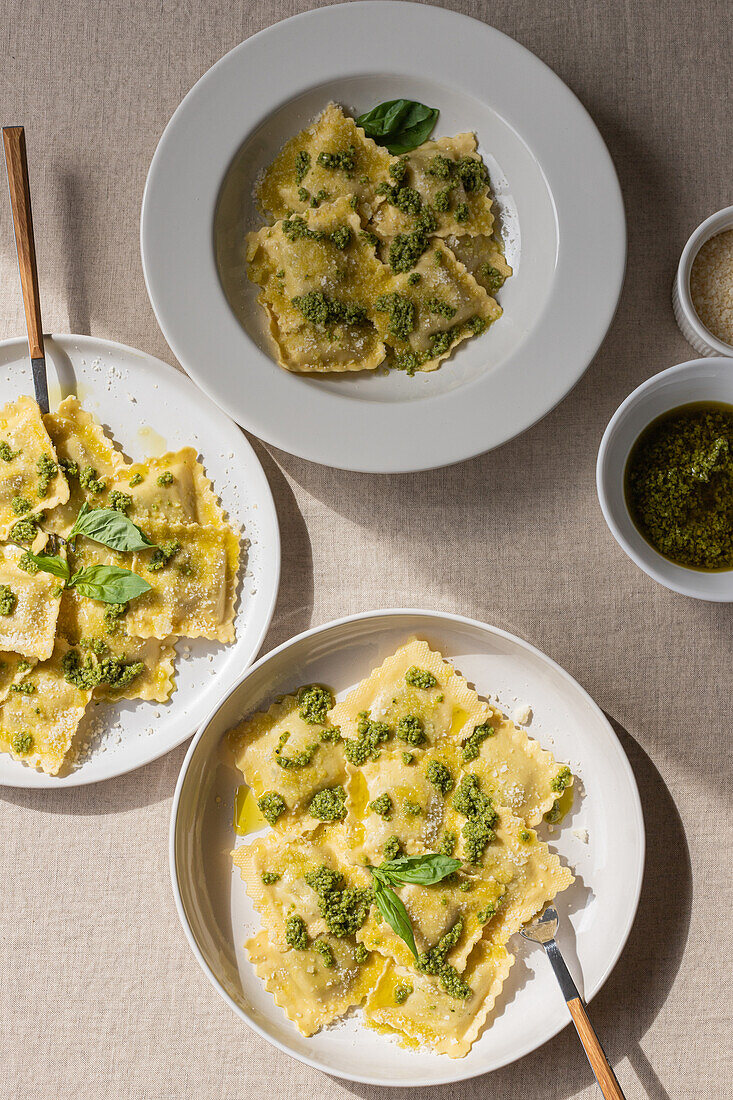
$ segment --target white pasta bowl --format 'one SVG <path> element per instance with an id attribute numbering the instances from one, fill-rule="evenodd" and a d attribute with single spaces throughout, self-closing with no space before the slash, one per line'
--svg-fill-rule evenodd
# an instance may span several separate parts
<path id="1" fill-rule="evenodd" d="M 643 430 L 657 417 L 679 406 L 700 401 L 713 401 L 733 404 L 733 362 L 730 358 L 710 357 L 682 363 L 653 376 L 631 393 L 612 417 L 604 433 L 599 450 L 596 471 L 597 489 L 602 512 L 613 536 L 629 557 L 652 578 L 673 591 L 699 599 L 718 602 L 733 602 L 733 569 L 722 571 L 702 571 L 678 565 L 661 554 L 642 536 L 633 521 L 626 503 L 624 489 L 625 468 L 632 447 Z"/>
<path id="2" fill-rule="evenodd" d="M 508 947 L 517 956 L 491 1022 L 464 1060 L 406 1049 L 364 1026 L 355 1012 L 308 1039 L 299 1033 L 264 988 L 248 960 L 243 944 L 261 925 L 229 854 L 232 848 L 258 834 L 237 838 L 232 826 L 234 796 L 242 777 L 235 769 L 224 740 L 227 731 L 244 716 L 269 705 L 275 697 L 308 682 L 326 683 L 341 697 L 411 635 L 417 635 L 442 652 L 482 694 L 496 693 L 506 713 L 528 702 L 534 711 L 529 733 L 570 765 L 577 778 L 575 804 L 561 826 L 547 836 L 551 849 L 573 868 L 577 881 L 555 901 L 562 917 L 561 946 L 586 999 L 591 999 L 605 981 L 623 949 L 637 910 L 644 860 L 644 828 L 637 789 L 629 763 L 607 719 L 578 684 L 554 662 L 522 640 L 490 626 L 457 616 L 421 610 L 390 610 L 365 613 L 321 626 L 299 635 L 257 661 L 202 725 L 186 756 L 175 792 L 170 827 L 170 869 L 178 914 L 195 957 L 220 995 L 246 1024 L 269 1043 L 306 1064 L 343 1078 L 381 1086 L 421 1086 L 446 1084 L 497 1069 L 540 1046 L 569 1022 L 569 1014 L 543 952 L 514 936 Z"/>

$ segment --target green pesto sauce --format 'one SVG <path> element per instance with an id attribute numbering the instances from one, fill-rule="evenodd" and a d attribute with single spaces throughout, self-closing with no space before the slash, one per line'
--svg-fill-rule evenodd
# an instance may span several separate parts
<path id="1" fill-rule="evenodd" d="M 401 983 L 395 986 L 393 997 L 396 1004 L 401 1005 L 405 1003 L 410 995 L 414 991 L 412 985 L 405 983 Z"/>
<path id="2" fill-rule="evenodd" d="M 456 308 L 452 306 L 447 302 L 437 297 L 432 297 L 427 299 L 425 305 L 430 313 L 441 316 L 449 320 L 453 318 L 457 312 Z"/>
<path id="3" fill-rule="evenodd" d="M 298 695 L 299 715 L 307 724 L 325 724 L 327 713 L 334 704 L 334 699 L 330 690 L 319 685 L 310 685 L 300 689 Z"/>
<path id="4" fill-rule="evenodd" d="M 401 756 L 402 762 L 407 766 L 411 765 L 414 761 L 415 757 L 413 753 L 408 751 L 402 751 Z"/>
<path id="5" fill-rule="evenodd" d="M 21 451 L 13 451 L 7 441 L 0 441 L 0 459 L 8 463 L 12 461 L 20 455 Z"/>
<path id="6" fill-rule="evenodd" d="M 329 932 L 337 938 L 342 938 L 356 932 L 366 921 L 373 898 L 372 890 L 346 886 L 344 875 L 326 866 L 322 866 L 304 874 L 306 884 L 315 891 L 318 897 L 319 911 Z"/>
<path id="7" fill-rule="evenodd" d="M 316 793 L 311 800 L 308 809 L 311 816 L 319 820 L 330 822 L 341 820 L 346 816 L 346 792 L 342 785 L 331 788 L 326 788 Z"/>
<path id="8" fill-rule="evenodd" d="M 299 915 L 295 914 L 286 919 L 285 934 L 286 944 L 290 947 L 296 950 L 305 950 L 309 945 L 309 939 L 305 922 Z"/>
<path id="9" fill-rule="evenodd" d="M 492 800 L 481 791 L 478 777 L 473 774 L 467 774 L 462 777 L 452 801 L 453 809 L 468 819 L 462 829 L 467 862 L 478 865 L 482 859 L 485 849 L 495 838 L 493 828 L 498 820 L 498 815 L 494 809 Z"/>
<path id="10" fill-rule="evenodd" d="M 496 291 L 500 289 L 506 280 L 506 276 L 487 262 L 480 265 L 478 272 L 479 278 L 486 283 L 491 291 Z"/>
<path id="11" fill-rule="evenodd" d="M 342 303 L 336 299 L 326 295 L 321 291 L 311 291 L 301 296 L 297 296 L 292 299 L 292 303 L 309 323 L 315 326 L 329 328 L 339 324 L 354 326 L 363 325 L 367 320 L 367 312 L 365 307 Z"/>
<path id="12" fill-rule="evenodd" d="M 143 482 L 143 476 L 138 471 L 130 477 L 128 485 L 132 488 L 137 486 Z"/>
<path id="13" fill-rule="evenodd" d="M 169 486 L 174 482 L 174 478 L 173 474 L 169 471 L 165 471 L 157 477 L 157 484 L 161 487 Z"/>
<path id="14" fill-rule="evenodd" d="M 657 551 L 677 564 L 700 570 L 725 570 L 733 568 L 733 405 L 714 402 L 698 402 L 679 407 L 655 419 L 639 436 L 630 452 L 625 471 L 625 496 L 628 509 L 638 530 Z"/>
<path id="15" fill-rule="evenodd" d="M 465 223 L 469 220 L 470 212 L 468 206 L 465 202 L 457 204 L 454 213 L 455 221 L 461 224 Z"/>
<path id="16" fill-rule="evenodd" d="M 113 635 L 122 631 L 121 620 L 127 610 L 127 604 L 108 604 L 105 608 L 103 619 L 107 634 Z"/>
<path id="17" fill-rule="evenodd" d="M 454 787 L 454 779 L 449 769 L 444 763 L 433 759 L 428 763 L 425 774 L 429 782 L 434 785 L 443 796 L 447 795 Z"/>
<path id="18" fill-rule="evenodd" d="M 19 755 L 27 755 L 32 751 L 34 743 L 33 736 L 27 732 L 23 732 L 15 735 L 11 743 L 13 751 Z"/>
<path id="19" fill-rule="evenodd" d="M 459 942 L 463 929 L 463 919 L 459 917 L 452 928 L 441 937 L 436 944 L 427 951 L 419 955 L 415 965 L 418 972 L 436 976 L 445 992 L 457 999 L 466 999 L 472 995 L 472 989 L 463 980 L 453 966 L 446 961 L 447 955 Z"/>
<path id="20" fill-rule="evenodd" d="M 369 952 L 363 943 L 357 943 L 354 952 L 354 960 L 357 965 L 362 965 L 369 959 Z"/>
<path id="21" fill-rule="evenodd" d="M 427 670 L 420 669 L 415 666 L 411 666 L 405 674 L 405 681 L 410 685 L 427 690 L 437 685 L 437 680 L 435 676 Z"/>
<path id="22" fill-rule="evenodd" d="M 333 153 L 333 152 L 322 151 L 318 154 L 317 161 L 320 166 L 333 171 L 343 171 L 348 174 L 353 173 L 355 167 L 356 157 L 356 150 L 355 145 L 351 144 L 344 150 Z"/>
<path id="23" fill-rule="evenodd" d="M 0 584 L 0 616 L 9 616 L 13 614 L 17 604 L 17 597 L 11 588 L 6 584 Z"/>
<path id="24" fill-rule="evenodd" d="M 422 812 L 420 805 L 409 799 L 406 799 L 403 803 L 403 812 L 409 816 L 419 816 Z"/>
<path id="25" fill-rule="evenodd" d="M 403 157 L 393 162 L 392 163 L 389 168 L 389 174 L 396 183 L 400 183 L 404 182 L 408 169 L 407 159 Z"/>
<path id="26" fill-rule="evenodd" d="M 397 835 L 391 835 L 385 842 L 383 848 L 384 857 L 386 861 L 394 860 L 400 856 L 401 852 L 401 844 Z"/>
<path id="27" fill-rule="evenodd" d="M 155 547 L 152 552 L 148 567 L 149 572 L 156 572 L 164 568 L 182 549 L 181 544 L 178 540 L 172 540 L 163 543 Z"/>
<path id="28" fill-rule="evenodd" d="M 311 158 L 309 152 L 303 150 L 296 152 L 295 163 L 296 184 L 301 184 L 311 167 Z"/>
<path id="29" fill-rule="evenodd" d="M 557 774 L 551 781 L 550 785 L 552 792 L 561 794 L 572 784 L 573 776 L 569 767 L 563 766 Z"/>
<path id="30" fill-rule="evenodd" d="M 392 735 L 390 728 L 384 723 L 370 720 L 369 711 L 359 712 L 359 720 L 357 726 L 357 739 L 343 739 L 344 753 L 347 759 L 352 765 L 361 766 L 368 760 L 377 760 L 380 755 L 380 745 L 387 741 Z"/>
<path id="31" fill-rule="evenodd" d="M 279 873 L 267 871 L 262 873 L 261 878 L 264 885 L 273 885 L 279 881 L 281 877 Z"/>
<path id="32" fill-rule="evenodd" d="M 487 738 L 493 736 L 495 732 L 494 727 L 488 722 L 476 726 L 463 745 L 462 755 L 464 762 L 470 762 L 476 759 L 479 755 L 481 743 Z"/>
<path id="33" fill-rule="evenodd" d="M 19 516 L 25 515 L 31 508 L 31 503 L 25 498 L 17 495 L 12 499 L 11 506 L 14 515 Z"/>
<path id="34" fill-rule="evenodd" d="M 131 495 L 118 490 L 112 490 L 109 496 L 109 500 L 108 504 L 111 509 L 118 511 L 126 516 L 132 505 L 132 499 Z"/>
<path id="35" fill-rule="evenodd" d="M 22 658 L 18 662 L 16 668 L 16 673 L 22 674 L 30 671 L 34 666 L 28 661 Z"/>
<path id="36" fill-rule="evenodd" d="M 39 517 L 35 515 L 28 515 L 15 523 L 11 529 L 9 535 L 10 541 L 23 545 L 32 543 L 37 535 L 39 521 Z"/>
<path id="37" fill-rule="evenodd" d="M 11 685 L 11 691 L 19 694 L 30 695 L 36 692 L 36 686 L 30 681 L 24 681 L 20 683 Z"/>
<path id="38" fill-rule="evenodd" d="M 421 280 L 421 273 L 413 271 L 409 275 L 407 280 L 409 285 L 414 286 L 419 284 Z"/>
<path id="39" fill-rule="evenodd" d="M 117 657 L 111 656 L 100 657 L 89 648 L 83 654 L 77 649 L 69 649 L 62 659 L 62 667 L 66 681 L 81 690 L 91 690 L 103 683 L 116 690 L 125 688 L 145 670 L 145 662 L 132 662 L 126 663 Z"/>
<path id="40" fill-rule="evenodd" d="M 72 478 L 79 479 L 79 468 L 77 463 L 69 459 L 61 458 L 59 461 L 59 465 L 67 479 Z"/>
<path id="41" fill-rule="evenodd" d="M 94 468 L 90 466 L 78 470 L 78 475 L 79 481 L 82 488 L 91 494 L 96 495 L 104 491 L 106 487 L 106 482 L 98 478 L 98 471 Z"/>
<path id="42" fill-rule="evenodd" d="M 279 817 L 286 812 L 286 804 L 282 797 L 276 792 L 272 791 L 267 791 L 257 801 L 258 808 L 267 822 L 272 826 L 274 826 Z"/>
<path id="43" fill-rule="evenodd" d="M 408 298 L 396 292 L 391 293 L 378 296 L 375 302 L 375 309 L 379 312 L 386 312 L 388 316 L 388 329 L 391 334 L 406 341 L 415 328 L 415 322 L 416 312 L 414 303 Z"/>
<path id="44" fill-rule="evenodd" d="M 45 453 L 38 458 L 36 465 L 38 474 L 38 483 L 37 494 L 39 498 L 43 498 L 47 493 L 51 480 L 55 478 L 58 471 L 58 465 Z"/>
<path id="45" fill-rule="evenodd" d="M 290 736 L 289 731 L 284 731 L 279 738 L 278 745 L 274 750 L 274 755 L 276 763 L 284 769 L 290 769 L 306 767 L 310 764 L 318 747 L 318 743 L 314 742 L 309 744 L 303 749 L 292 756 L 285 756 L 282 751 Z"/>
<path id="46" fill-rule="evenodd" d="M 314 950 L 318 952 L 321 956 L 324 966 L 329 969 L 335 967 L 336 962 L 332 947 L 324 940 L 316 940 L 313 945 Z"/>
<path id="47" fill-rule="evenodd" d="M 441 154 L 437 154 L 429 162 L 426 170 L 428 174 L 438 179 L 447 180 L 451 178 L 453 174 L 455 165 L 453 161 Z"/>
<path id="48" fill-rule="evenodd" d="M 457 837 L 455 833 L 451 831 L 447 831 L 443 835 L 438 853 L 452 858 L 457 844 Z"/>
<path id="49" fill-rule="evenodd" d="M 340 727 L 337 726 L 333 727 L 329 727 L 321 731 L 320 736 L 320 741 L 325 742 L 339 743 L 342 739 L 341 731 Z"/>
<path id="50" fill-rule="evenodd" d="M 389 794 L 385 792 L 369 804 L 369 809 L 386 821 L 390 820 L 393 812 L 393 803 Z"/>

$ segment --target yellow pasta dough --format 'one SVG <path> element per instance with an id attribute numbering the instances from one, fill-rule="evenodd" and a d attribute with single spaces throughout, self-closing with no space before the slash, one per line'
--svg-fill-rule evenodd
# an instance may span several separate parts
<path id="1" fill-rule="evenodd" d="M 497 241 L 492 237 L 482 234 L 474 236 L 465 235 L 461 236 L 450 235 L 444 242 L 456 257 L 488 293 L 494 294 L 513 273 Z"/>
<path id="2" fill-rule="evenodd" d="M 58 466 L 56 451 L 43 422 L 38 406 L 30 397 L 22 396 L 0 408 L 0 501 L 0 539 L 7 539 L 15 523 L 25 515 L 35 515 L 64 503 L 69 498 L 69 488 Z"/>
<path id="3" fill-rule="evenodd" d="M 37 662 L 37 658 L 29 658 L 19 657 L 17 653 L 0 651 L 0 703 L 6 698 L 13 686 L 19 684 L 27 675 Z"/>
<path id="4" fill-rule="evenodd" d="M 14 605 L 10 613 L 0 615 L 0 648 L 40 660 L 50 657 L 53 650 L 59 607 L 59 580 L 47 572 L 29 573 L 18 565 L 25 552 L 17 546 L 6 544 L 0 546 L 0 585 L 6 585 L 14 598 Z"/>
<path id="5" fill-rule="evenodd" d="M 224 523 L 223 512 L 195 449 L 191 447 L 185 447 L 175 452 L 170 452 L 128 465 L 118 470 L 109 483 L 109 491 L 126 493 L 132 500 L 126 514 L 132 521 L 144 528 L 146 521 L 152 517 L 174 523 L 193 523 L 217 526 Z"/>

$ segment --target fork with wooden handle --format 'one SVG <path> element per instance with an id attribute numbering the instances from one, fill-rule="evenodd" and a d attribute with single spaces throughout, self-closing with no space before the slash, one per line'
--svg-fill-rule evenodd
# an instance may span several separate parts
<path id="1" fill-rule="evenodd" d="M 25 310 L 28 339 L 36 400 L 42 413 L 49 413 L 49 405 L 39 290 L 24 128 L 20 126 L 3 127 L 3 138 L 20 276 Z"/>
<path id="2" fill-rule="evenodd" d="M 586 1009 L 579 992 L 568 970 L 555 939 L 559 920 L 557 910 L 549 905 L 543 913 L 520 931 L 522 936 L 543 946 L 552 966 L 588 1059 L 605 1100 L 625 1100 L 623 1093 L 587 1014 Z"/>

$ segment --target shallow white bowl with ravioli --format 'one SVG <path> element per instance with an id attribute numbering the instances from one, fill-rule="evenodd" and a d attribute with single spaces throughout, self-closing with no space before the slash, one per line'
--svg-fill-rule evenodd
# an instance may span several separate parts
<path id="1" fill-rule="evenodd" d="M 112 435 L 118 446 L 134 461 L 189 445 L 197 450 L 231 523 L 242 528 L 242 538 L 251 541 L 248 550 L 242 542 L 235 620 L 236 640 L 229 645 L 181 638 L 176 644 L 175 689 L 167 703 L 124 701 L 109 705 L 88 707 L 77 734 L 85 749 L 61 775 L 48 775 L 0 753 L 0 785 L 30 788 L 57 788 L 90 784 L 122 775 L 165 754 L 191 737 L 220 694 L 236 682 L 257 653 L 272 617 L 279 582 L 280 547 L 277 517 L 267 478 L 247 438 L 231 420 L 197 390 L 183 374 L 162 361 L 121 344 L 89 336 L 59 335 L 45 338 L 51 410 L 72 392 Z M 26 338 L 0 342 L 0 405 L 34 391 Z"/>
<path id="2" fill-rule="evenodd" d="M 620 188 L 608 151 L 587 112 L 561 80 L 529 51 L 486 24 L 434 6 L 380 0 L 319 8 L 278 23 L 242 43 L 213 66 L 186 96 L 168 124 L 151 163 L 142 207 L 141 246 L 146 284 L 157 319 L 175 355 L 196 383 L 248 430 L 287 452 L 334 467 L 369 472 L 401 472 L 439 467 L 482 453 L 518 435 L 551 410 L 579 380 L 602 342 L 617 306 L 625 268 L 626 228 Z M 483 336 L 465 342 L 439 370 L 410 377 L 401 372 L 357 371 L 346 374 L 298 375 L 278 367 L 255 286 L 247 282 L 244 234 L 262 223 L 254 203 L 255 182 L 283 145 L 334 100 L 355 116 L 386 100 L 412 98 L 441 111 L 433 137 L 475 132 L 491 178 L 506 256 L 515 273 L 496 296 L 505 313 Z"/>
<path id="3" fill-rule="evenodd" d="M 229 853 L 237 843 L 249 843 L 258 833 L 239 839 L 233 829 L 234 798 L 241 781 L 225 742 L 226 732 L 244 716 L 268 706 L 274 698 L 311 681 L 329 685 L 340 698 L 412 635 L 423 638 L 464 674 L 481 696 L 498 694 L 498 706 L 510 715 L 531 706 L 533 716 L 527 732 L 571 767 L 576 777 L 573 809 L 550 835 L 543 825 L 539 833 L 573 870 L 577 881 L 555 900 L 561 916 L 560 945 L 586 1001 L 598 992 L 621 954 L 636 914 L 643 874 L 645 839 L 639 795 L 629 762 L 607 719 L 583 689 L 556 663 L 526 642 L 499 629 L 463 617 L 422 610 L 391 610 L 363 613 L 304 632 L 260 659 L 205 721 L 189 749 L 176 787 L 170 828 L 170 867 L 177 910 L 193 953 L 214 987 L 242 1020 L 267 1041 L 306 1064 L 342 1078 L 380 1086 L 419 1087 L 450 1083 L 501 1068 L 542 1045 L 571 1020 L 542 949 L 514 936 L 507 947 L 517 957 L 488 1025 L 465 1058 L 456 1060 L 426 1052 L 408 1050 L 361 1024 L 359 1010 L 306 1039 L 277 1007 L 255 973 L 242 945 L 261 926 Z"/>

